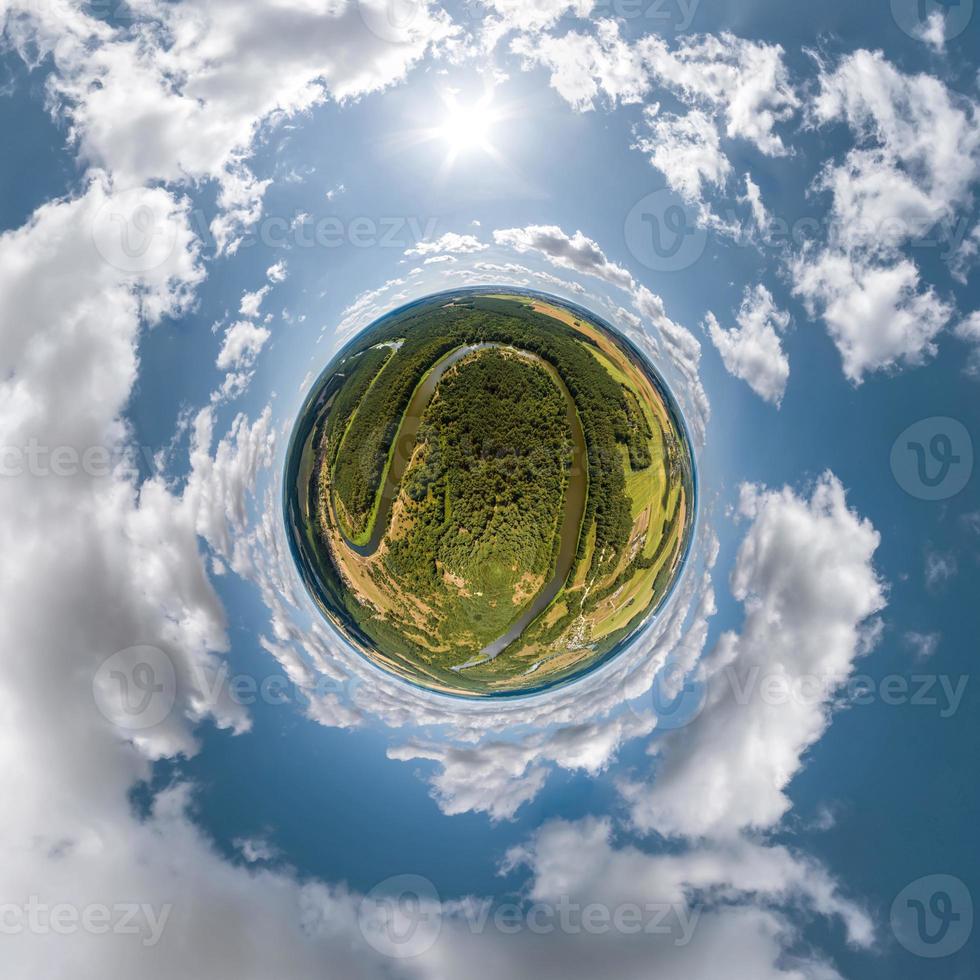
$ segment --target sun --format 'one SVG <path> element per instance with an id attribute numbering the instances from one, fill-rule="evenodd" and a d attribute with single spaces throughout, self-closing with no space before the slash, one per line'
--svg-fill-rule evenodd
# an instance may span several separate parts
<path id="1" fill-rule="evenodd" d="M 487 89 L 479 99 L 466 100 L 455 90 L 450 89 L 440 93 L 444 108 L 442 120 L 426 132 L 426 139 L 441 143 L 447 148 L 443 168 L 452 167 L 458 158 L 481 154 L 500 160 L 500 154 L 492 141 L 495 126 L 506 116 L 506 112 L 494 103 L 493 89 Z"/>
<path id="2" fill-rule="evenodd" d="M 501 124 L 522 116 L 523 105 L 499 101 L 495 96 L 495 84 L 487 83 L 480 92 L 446 86 L 436 89 L 428 103 L 419 109 L 420 124 L 393 133 L 389 144 L 392 152 L 399 152 L 411 146 L 426 145 L 442 157 L 434 175 L 437 179 L 446 177 L 451 170 L 465 162 L 473 167 L 490 160 L 498 167 L 508 169 L 511 165 L 497 143 L 506 136 Z"/>
<path id="3" fill-rule="evenodd" d="M 470 104 L 461 104 L 455 94 L 451 93 L 445 97 L 447 113 L 443 121 L 438 127 L 438 137 L 443 140 L 453 156 L 479 150 L 486 152 L 493 152 L 491 136 L 496 119 L 491 93 Z"/>

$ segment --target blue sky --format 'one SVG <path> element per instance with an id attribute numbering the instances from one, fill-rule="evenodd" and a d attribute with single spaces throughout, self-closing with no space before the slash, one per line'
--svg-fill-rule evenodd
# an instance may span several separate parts
<path id="1" fill-rule="evenodd" d="M 893 3 L 807 5 L 494 0 L 471 5 L 141 0 L 128 7 L 1 3 L 0 122 L 6 133 L 0 204 L 0 524 L 4 549 L 0 755 L 8 781 L 0 824 L 0 959 L 6 976 L 454 977 L 460 975 L 811 978 L 980 977 L 971 898 L 980 886 L 975 678 L 980 515 L 973 464 L 980 370 L 980 108 L 974 4 Z M 447 701 L 376 673 L 318 618 L 295 573 L 282 529 L 280 473 L 291 425 L 316 375 L 355 332 L 404 301 L 456 286 L 496 282 L 549 291 L 595 310 L 640 344 L 668 380 L 695 436 L 702 499 L 695 553 L 669 606 L 635 645 L 602 670 L 562 690 L 501 705 Z M 534 907 L 551 924 L 569 904 L 613 916 L 635 907 L 649 931 L 618 926 L 535 930 Z M 486 902 L 519 923 L 473 923 Z M 131 904 L 138 935 L 119 925 Z M 111 928 L 90 924 L 103 906 Z M 50 909 L 70 908 L 55 930 Z"/>

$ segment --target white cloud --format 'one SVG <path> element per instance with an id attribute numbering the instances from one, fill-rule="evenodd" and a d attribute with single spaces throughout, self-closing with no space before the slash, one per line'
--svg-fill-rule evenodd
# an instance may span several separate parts
<path id="1" fill-rule="evenodd" d="M 551 35 L 527 35 L 515 39 L 510 46 L 513 52 L 522 56 L 526 69 L 541 65 L 551 70 L 550 85 L 577 111 L 592 110 L 602 95 L 614 104 L 620 102 L 626 104 L 640 102 L 649 88 L 649 80 L 639 53 L 621 38 L 618 25 L 614 20 L 601 19 L 596 22 L 594 36 L 571 31 L 559 38 Z"/>
<path id="2" fill-rule="evenodd" d="M 541 65 L 551 70 L 551 85 L 576 111 L 590 111 L 602 97 L 613 105 L 640 102 L 659 85 L 687 107 L 686 113 L 660 112 L 660 102 L 648 106 L 644 114 L 645 129 L 637 134 L 636 147 L 649 155 L 652 165 L 663 172 L 671 187 L 690 201 L 701 205 L 701 218 L 707 222 L 710 213 L 701 198 L 706 190 L 724 188 L 732 167 L 721 145 L 721 137 L 745 140 L 766 156 L 781 156 L 789 152 L 775 127 L 791 119 L 801 105 L 784 62 L 782 47 L 748 40 L 730 34 L 683 36 L 672 48 L 656 34 L 645 35 L 631 44 L 622 38 L 619 25 L 614 20 L 598 20 L 593 36 L 571 31 L 562 36 L 530 34 L 513 41 L 512 50 L 523 56 L 525 68 Z"/>
<path id="3" fill-rule="evenodd" d="M 594 6 L 595 0 L 534 0 L 530 3 L 525 0 L 486 0 L 485 6 L 496 15 L 488 28 L 495 40 L 501 30 L 509 31 L 536 32 L 554 25 L 561 17 L 570 13 L 577 17 L 584 18 L 590 14 Z"/>
<path id="4" fill-rule="evenodd" d="M 627 270 L 609 261 L 597 243 L 578 230 L 571 237 L 558 226 L 533 225 L 522 228 L 499 229 L 493 232 L 495 243 L 511 248 L 518 253 L 537 252 L 543 254 L 556 266 L 581 274 L 594 276 L 621 288 L 630 289 L 633 284 L 633 278 Z"/>
<path id="5" fill-rule="evenodd" d="M 255 324 L 247 320 L 240 320 L 229 326 L 225 333 L 220 351 L 215 363 L 219 369 L 241 370 L 252 366 L 271 334 L 267 328 Z"/>
<path id="6" fill-rule="evenodd" d="M 266 275 L 270 283 L 280 283 L 286 280 L 287 274 L 287 265 L 285 260 L 279 260 L 266 270 Z"/>
<path id="7" fill-rule="evenodd" d="M 820 91 L 812 106 L 813 121 L 821 125 L 842 120 L 850 127 L 857 145 L 849 150 L 840 164 L 828 166 L 818 186 L 833 193 L 833 209 L 842 245 L 890 248 L 929 231 L 938 220 L 952 215 L 953 208 L 970 200 L 970 188 L 980 172 L 980 133 L 976 103 L 949 91 L 939 80 L 928 75 L 905 75 L 879 54 L 860 51 L 844 59 L 833 73 L 820 73 Z"/>
<path id="8" fill-rule="evenodd" d="M 764 233 L 769 229 L 770 217 L 762 199 L 760 189 L 747 172 L 744 177 L 745 185 L 745 194 L 739 198 L 740 202 L 749 204 L 754 226 L 757 232 Z"/>
<path id="9" fill-rule="evenodd" d="M 405 761 L 423 759 L 439 763 L 441 770 L 432 780 L 433 792 L 443 811 L 452 814 L 474 811 L 487 812 L 495 820 L 510 819 L 520 807 L 540 792 L 552 764 L 571 770 L 580 770 L 594 776 L 606 767 L 624 741 L 650 733 L 656 723 L 654 717 L 625 714 L 606 721 L 565 726 L 550 734 L 539 733 L 518 741 L 493 740 L 468 748 L 430 742 L 412 741 L 388 749 L 388 757 Z"/>
<path id="10" fill-rule="evenodd" d="M 830 193 L 832 234 L 826 248 L 808 250 L 791 265 L 796 290 L 813 313 L 821 315 L 842 355 L 846 377 L 858 384 L 866 373 L 922 364 L 936 353 L 935 339 L 953 314 L 953 308 L 930 287 L 921 288 L 918 269 L 902 250 L 911 241 L 922 238 L 936 226 L 952 227 L 959 211 L 972 205 L 974 185 L 980 175 L 980 111 L 975 101 L 950 91 L 937 79 L 926 74 L 910 75 L 900 72 L 878 52 L 859 51 L 842 59 L 833 71 L 821 70 L 819 92 L 812 105 L 811 118 L 817 125 L 846 122 L 857 142 L 840 163 L 827 163 L 815 186 Z M 961 276 L 970 257 L 968 246 L 953 257 L 953 273 Z"/>
<path id="11" fill-rule="evenodd" d="M 930 591 L 940 591 L 957 574 L 958 564 L 955 555 L 951 552 L 941 552 L 931 549 L 926 551 L 924 574 L 925 584 Z"/>
<path id="12" fill-rule="evenodd" d="M 465 283 L 485 285 L 488 278 L 500 283 L 528 287 L 545 287 L 564 293 L 569 293 L 583 297 L 587 292 L 581 284 L 516 262 L 499 262 L 477 261 L 458 268 L 444 269 L 443 273 L 446 277 L 461 280 Z"/>
<path id="13" fill-rule="evenodd" d="M 689 108 L 685 114 L 659 114 L 659 106 L 649 107 L 644 118 L 649 133 L 639 136 L 636 147 L 650 155 L 650 163 L 664 174 L 668 184 L 691 204 L 697 204 L 702 222 L 718 226 L 704 200 L 707 191 L 724 189 L 733 168 L 721 145 L 721 137 L 745 140 L 766 156 L 784 156 L 788 151 L 775 127 L 793 117 L 800 101 L 791 83 L 780 46 L 751 41 L 726 33 L 681 38 L 673 50 L 657 35 L 644 36 L 636 45 L 652 81 L 663 86 Z M 746 174 L 748 200 L 758 223 L 760 204 L 757 189 Z"/>
<path id="14" fill-rule="evenodd" d="M 475 236 L 449 232 L 434 241 L 422 241 L 415 246 L 406 250 L 405 255 L 429 255 L 451 253 L 458 253 L 463 254 L 477 252 L 487 249 L 488 245 L 478 240 Z"/>
<path id="15" fill-rule="evenodd" d="M 850 677 L 855 660 L 867 650 L 879 631 L 875 615 L 885 604 L 884 588 L 871 563 L 880 538 L 871 524 L 848 508 L 842 485 L 830 472 L 821 477 L 807 499 L 788 488 L 776 491 L 744 484 L 738 511 L 752 521 L 740 546 L 732 576 L 732 592 L 746 609 L 742 630 L 724 632 L 711 654 L 700 662 L 698 675 L 707 688 L 703 712 L 688 726 L 652 743 L 659 760 L 652 784 L 623 783 L 635 827 L 672 835 L 728 838 L 747 828 L 766 829 L 775 826 L 791 806 L 785 791 L 802 764 L 803 755 L 828 727 L 835 690 Z"/>
<path id="16" fill-rule="evenodd" d="M 405 285 L 406 280 L 402 278 L 394 278 L 388 280 L 379 287 L 362 292 L 343 311 L 335 332 L 338 337 L 345 337 L 368 324 L 384 311 L 384 307 L 377 301 L 397 287 Z"/>
<path id="17" fill-rule="evenodd" d="M 272 861 L 278 857 L 278 850 L 262 837 L 243 837 L 234 839 L 233 844 L 241 853 L 246 862 L 253 863 Z"/>
<path id="18" fill-rule="evenodd" d="M 236 415 L 227 433 L 214 446 L 214 412 L 209 408 L 202 409 L 194 419 L 190 449 L 191 472 L 182 495 L 195 515 L 195 531 L 207 541 L 213 552 L 225 560 L 236 573 L 244 577 L 250 570 L 244 537 L 248 524 L 247 503 L 258 473 L 272 465 L 275 440 L 270 411 L 268 406 L 252 424 L 243 412 Z"/>
<path id="19" fill-rule="evenodd" d="M 945 11 L 935 8 L 928 16 L 919 33 L 919 38 L 928 45 L 937 53 L 942 54 L 945 48 Z"/>
<path id="20" fill-rule="evenodd" d="M 973 311 L 971 314 L 958 323 L 954 331 L 955 335 L 972 347 L 964 369 L 967 374 L 974 378 L 980 378 L 980 311 Z"/>
<path id="21" fill-rule="evenodd" d="M 767 156 L 782 156 L 788 151 L 774 127 L 793 116 L 800 104 L 784 61 L 784 51 L 781 46 L 748 40 L 724 32 L 718 35 L 698 35 L 682 37 L 673 50 L 656 34 L 647 35 L 637 43 L 645 64 L 655 80 L 670 89 L 687 104 L 720 117 L 727 137 L 746 140 Z"/>
<path id="22" fill-rule="evenodd" d="M 245 292 L 242 296 L 239 311 L 242 316 L 250 318 L 258 317 L 260 308 L 263 300 L 270 290 L 270 286 L 266 285 L 253 292 Z"/>
<path id="23" fill-rule="evenodd" d="M 648 133 L 637 140 L 636 147 L 649 155 L 651 164 L 663 173 L 669 186 L 688 202 L 700 202 L 706 185 L 718 189 L 723 187 L 732 168 L 721 148 L 718 130 L 709 116 L 695 108 L 683 115 L 659 112 L 659 106 L 647 108 L 644 115 Z"/>
<path id="24" fill-rule="evenodd" d="M 221 212 L 211 226 L 220 247 L 233 247 L 238 226 L 257 219 L 266 182 L 257 181 L 244 164 L 261 121 L 298 113 L 330 97 L 342 102 L 400 81 L 431 47 L 449 38 L 454 30 L 446 13 L 420 3 L 409 22 L 393 25 L 383 0 L 313 4 L 308 0 L 256 3 L 246 0 L 186 0 L 178 5 L 154 0 L 134 0 L 132 26 L 111 29 L 101 20 L 80 15 L 74 5 L 58 0 L 41 5 L 15 0 L 9 35 L 28 61 L 51 53 L 56 70 L 48 82 L 59 109 L 70 120 L 81 158 L 112 173 L 117 186 L 124 189 L 151 181 L 219 180 Z"/>
<path id="25" fill-rule="evenodd" d="M 219 958 L 238 976 L 309 975 L 334 954 L 348 962 L 348 941 L 330 953 L 302 938 L 299 884 L 272 876 L 262 883 L 221 860 L 185 816 L 186 792 L 171 790 L 157 797 L 152 815 L 143 821 L 134 812 L 130 790 L 150 774 L 148 761 L 197 751 L 196 725 L 208 716 L 220 727 L 240 732 L 250 724 L 242 707 L 212 690 L 227 643 L 223 609 L 207 578 L 199 535 L 217 536 L 215 508 L 234 515 L 264 456 L 246 462 L 223 441 L 207 473 L 197 459 L 180 496 L 157 476 L 139 483 L 122 414 L 136 377 L 140 316 L 178 315 L 201 276 L 185 211 L 162 190 L 146 191 L 146 204 L 173 214 L 173 246 L 150 271 L 136 275 L 119 270 L 97 251 L 91 235 L 111 197 L 97 180 L 79 198 L 44 205 L 21 230 L 0 234 L 0 317 L 10 325 L 0 346 L 0 442 L 21 447 L 33 439 L 50 447 L 104 448 L 115 464 L 60 475 L 35 469 L 0 481 L 0 533 L 6 561 L 16 562 L 19 573 L 0 582 L 2 648 L 10 652 L 0 683 L 0 710 L 9 723 L 0 747 L 6 790 L 0 821 L 0 878 L 5 902 L 26 906 L 31 899 L 83 909 L 123 901 L 141 903 L 167 924 L 158 946 L 146 947 L 138 936 L 22 932 L 4 937 L 4 967 L 11 976 L 82 974 L 109 978 L 193 975 L 202 961 Z M 173 710 L 151 728 L 118 727 L 100 712 L 92 689 L 104 659 L 135 644 L 152 644 L 174 665 Z M 255 949 L 232 940 L 246 920 Z"/>
<path id="26" fill-rule="evenodd" d="M 821 315 L 841 356 L 844 374 L 853 384 L 860 384 L 867 373 L 923 364 L 937 352 L 935 339 L 952 315 L 952 307 L 940 298 L 931 287 L 921 288 L 918 269 L 910 260 L 902 259 L 885 264 L 860 254 L 825 248 L 812 256 L 806 253 L 791 263 L 794 292 L 802 298 L 810 315 Z"/>
<path id="27" fill-rule="evenodd" d="M 823 916 L 842 918 L 850 941 L 858 947 L 870 944 L 874 932 L 867 912 L 843 897 L 834 881 L 818 863 L 800 858 L 783 846 L 769 846 L 742 838 L 724 842 L 709 842 L 670 853 L 648 854 L 634 847 L 614 847 L 611 821 L 591 818 L 572 823 L 557 819 L 544 825 L 527 844 L 512 850 L 506 868 L 524 862 L 535 872 L 528 896 L 538 902 L 558 902 L 563 898 L 585 903 L 596 902 L 610 909 L 627 903 L 655 902 L 691 911 L 703 901 L 700 914 L 710 916 L 725 908 L 712 907 L 711 894 L 726 894 L 744 912 L 802 903 Z M 739 955 L 732 953 L 741 970 L 746 968 Z M 696 946 L 706 938 L 695 932 Z M 663 964 L 661 968 L 669 976 L 672 971 Z"/>
<path id="28" fill-rule="evenodd" d="M 754 288 L 746 287 L 736 320 L 738 326 L 724 330 L 710 311 L 706 317 L 705 326 L 729 373 L 745 381 L 761 398 L 778 406 L 781 402 L 789 375 L 789 361 L 781 345 L 781 336 L 789 326 L 789 314 L 777 308 L 771 294 L 764 285 L 759 284 Z"/>
<path id="29" fill-rule="evenodd" d="M 908 631 L 902 635 L 905 644 L 911 649 L 918 660 L 925 660 L 930 658 L 935 654 L 941 639 L 941 634 L 937 632 L 926 633 L 918 631 Z"/>

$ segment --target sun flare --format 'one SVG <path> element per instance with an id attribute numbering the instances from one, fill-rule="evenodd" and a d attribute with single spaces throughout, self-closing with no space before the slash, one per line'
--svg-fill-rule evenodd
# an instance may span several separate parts
<path id="1" fill-rule="evenodd" d="M 491 135 L 496 120 L 490 100 L 485 98 L 473 104 L 463 105 L 452 99 L 448 107 L 447 115 L 438 128 L 438 134 L 454 155 L 468 152 L 475 149 L 486 151 L 492 150 Z"/>
<path id="2" fill-rule="evenodd" d="M 428 138 L 442 143 L 447 149 L 445 164 L 449 167 L 460 157 L 481 153 L 495 157 L 500 156 L 492 140 L 495 125 L 504 117 L 502 110 L 494 105 L 492 89 L 475 101 L 464 101 L 458 93 L 450 90 L 442 94 L 445 112 L 441 122 L 429 131 Z"/>

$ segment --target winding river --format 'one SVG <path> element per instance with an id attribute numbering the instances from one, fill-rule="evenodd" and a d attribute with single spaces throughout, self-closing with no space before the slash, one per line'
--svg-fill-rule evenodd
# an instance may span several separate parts
<path id="1" fill-rule="evenodd" d="M 500 343 L 482 342 L 457 348 L 436 362 L 417 386 L 403 415 L 393 442 L 370 538 L 363 546 L 353 543 L 337 522 L 348 548 L 366 558 L 374 553 L 387 530 L 393 504 L 397 498 L 401 481 L 410 461 L 424 412 L 445 372 L 471 353 L 490 348 L 499 348 L 513 352 L 544 367 L 560 389 L 565 399 L 566 416 L 573 439 L 573 456 L 564 500 L 559 550 L 553 574 L 505 633 L 483 648 L 477 658 L 456 668 L 460 670 L 492 659 L 519 637 L 524 630 L 552 601 L 564 585 L 575 558 L 588 489 L 585 437 L 573 398 L 556 368 L 536 354 Z"/>

